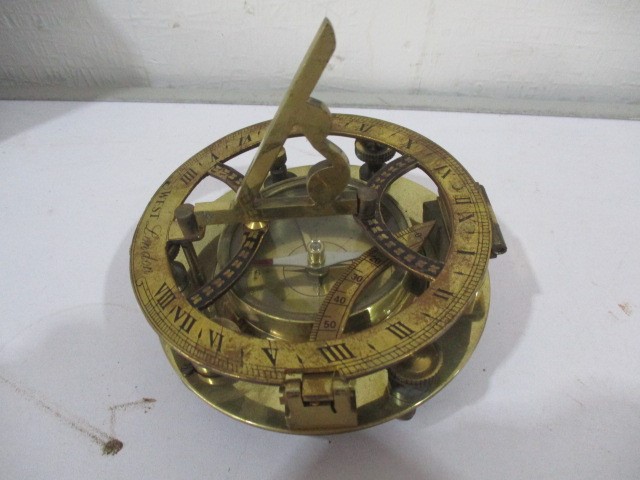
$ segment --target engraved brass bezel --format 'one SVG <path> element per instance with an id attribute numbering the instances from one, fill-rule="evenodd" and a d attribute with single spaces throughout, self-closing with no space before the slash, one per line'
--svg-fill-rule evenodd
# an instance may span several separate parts
<path id="1" fill-rule="evenodd" d="M 169 231 L 176 207 L 183 203 L 189 194 L 217 163 L 223 163 L 259 145 L 269 122 L 252 125 L 226 136 L 196 154 L 173 173 L 153 196 L 138 225 L 131 249 L 131 275 L 137 299 L 149 322 L 165 343 L 192 361 L 226 376 L 250 382 L 278 385 L 291 373 L 331 373 L 346 379 L 358 378 L 392 366 L 441 336 L 458 320 L 481 287 L 491 251 L 492 235 L 490 208 L 477 184 L 460 163 L 443 149 L 419 134 L 385 121 L 355 115 L 333 114 L 330 135 L 372 140 L 387 145 L 403 155 L 412 157 L 437 186 L 445 222 L 449 231 L 450 244 L 443 269 L 425 292 L 403 311 L 366 330 L 334 340 L 297 343 L 256 338 L 221 326 L 193 307 L 176 285 L 166 253 Z M 402 339 L 390 334 L 387 327 L 400 320 L 414 332 Z M 327 361 L 327 351 L 338 352 L 337 361 Z M 277 361 L 272 361 L 274 355 L 265 352 L 277 352 Z M 298 136 L 302 133 L 294 129 L 291 136 Z"/>

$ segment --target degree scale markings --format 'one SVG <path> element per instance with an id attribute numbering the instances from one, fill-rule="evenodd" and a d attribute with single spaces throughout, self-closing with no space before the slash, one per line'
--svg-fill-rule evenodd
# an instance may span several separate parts
<path id="1" fill-rule="evenodd" d="M 267 229 L 266 227 L 262 229 L 254 230 L 245 229 L 240 249 L 223 269 L 208 282 L 189 297 L 189 302 L 199 310 L 206 308 L 228 291 L 247 269 L 259 249 Z M 207 172 L 213 177 L 222 181 L 236 192 L 242 184 L 244 179 L 243 175 L 227 165 L 217 163 Z"/>
<path id="2" fill-rule="evenodd" d="M 198 340 L 198 330 L 222 332 L 224 328 L 190 305 L 173 281 L 165 249 L 174 210 L 217 163 L 222 164 L 259 144 L 268 122 L 254 125 L 224 137 L 195 155 L 169 177 L 152 198 L 142 217 L 134 238 L 131 260 L 136 295 L 152 326 L 168 344 L 191 359 L 238 378 L 263 383 L 280 384 L 288 372 L 303 371 L 314 372 L 335 372 L 348 378 L 364 375 L 392 365 L 411 351 L 435 339 L 446 330 L 463 310 L 470 297 L 479 287 L 484 277 L 491 244 L 491 229 L 487 204 L 474 181 L 460 164 L 445 151 L 421 135 L 385 121 L 352 115 L 332 115 L 331 135 L 374 140 L 388 145 L 402 154 L 416 159 L 417 165 L 431 177 L 438 187 L 451 227 L 452 243 L 443 269 L 425 293 L 403 312 L 369 329 L 334 340 L 294 344 L 280 341 L 268 341 L 224 329 L 224 340 L 219 351 L 208 346 L 207 332 Z M 188 333 L 162 311 L 153 295 L 166 282 L 183 311 L 189 312 L 197 320 Z M 343 345 L 352 353 L 343 360 L 329 364 L 319 349 L 327 345 Z M 399 321 L 416 332 L 402 340 L 391 334 L 387 328 Z M 432 295 L 439 288 L 453 293 L 452 298 L 446 301 Z M 198 174 L 186 185 L 179 177 L 190 168 Z M 470 203 L 460 204 L 455 203 L 456 196 L 470 198 Z M 476 255 L 460 254 L 457 250 L 474 251 Z M 291 136 L 299 136 L 301 132 L 294 130 Z M 473 218 L 457 221 L 473 213 Z M 262 349 L 267 348 L 275 362 Z M 372 350 L 367 344 L 375 346 L 378 350 Z M 442 179 L 444 171 L 450 172 Z M 150 298 L 144 291 L 152 292 Z M 240 137 L 246 140 L 240 145 Z"/>
<path id="3" fill-rule="evenodd" d="M 189 300 L 193 306 L 201 310 L 212 304 L 232 287 L 247 269 L 258 251 L 267 230 L 266 228 L 257 230 L 249 230 L 245 228 L 243 235 L 240 249 L 224 268 L 210 281 L 200 288 L 189 297 Z"/>
<path id="4" fill-rule="evenodd" d="M 325 298 L 315 319 L 310 336 L 310 341 L 336 339 L 342 334 L 353 307 L 358 297 L 368 284 L 385 270 L 391 266 L 391 261 L 381 256 L 376 248 L 371 248 L 353 262 L 336 282 Z M 397 234 L 397 239 L 415 251 L 421 247 L 432 228 L 435 222 L 431 221 L 408 228 Z"/>
<path id="5" fill-rule="evenodd" d="M 369 181 L 367 185 L 377 193 L 378 199 L 374 218 L 364 220 L 354 217 L 368 233 L 369 237 L 383 254 L 387 256 L 390 260 L 411 272 L 430 281 L 434 280 L 445 265 L 441 262 L 418 254 L 398 240 L 386 226 L 381 212 L 380 201 L 383 193 L 388 189 L 389 185 L 406 173 L 418 166 L 418 162 L 414 158 L 407 156 L 403 156 L 383 166 Z"/>

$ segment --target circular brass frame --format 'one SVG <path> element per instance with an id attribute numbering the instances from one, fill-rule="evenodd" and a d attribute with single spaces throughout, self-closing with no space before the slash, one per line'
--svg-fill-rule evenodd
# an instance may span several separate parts
<path id="1" fill-rule="evenodd" d="M 455 324 L 479 290 L 485 276 L 491 248 L 491 224 L 489 207 L 478 185 L 460 164 L 443 149 L 419 134 L 385 121 L 352 115 L 333 114 L 331 135 L 369 139 L 389 146 L 402 154 L 416 159 L 419 168 L 428 174 L 437 186 L 445 221 L 449 230 L 450 245 L 443 269 L 427 290 L 401 312 L 368 329 L 336 340 L 295 343 L 256 338 L 224 327 L 224 322 L 216 322 L 192 307 L 175 283 L 166 251 L 169 230 L 175 210 L 215 164 L 226 161 L 258 145 L 269 122 L 251 126 L 224 137 L 195 155 L 173 173 L 153 196 L 136 229 L 131 250 L 131 277 L 137 299 L 149 322 L 165 342 L 190 360 L 226 376 L 251 382 L 275 385 L 281 385 L 286 375 L 294 372 L 335 374 L 347 380 L 362 377 L 385 369 L 401 361 L 422 347 L 436 340 Z M 390 335 L 387 327 L 400 320 L 414 333 L 400 338 Z M 326 350 L 337 348 L 350 353 L 334 362 L 326 360 Z M 277 364 L 265 351 L 278 351 Z M 302 134 L 294 129 L 292 137 Z"/>

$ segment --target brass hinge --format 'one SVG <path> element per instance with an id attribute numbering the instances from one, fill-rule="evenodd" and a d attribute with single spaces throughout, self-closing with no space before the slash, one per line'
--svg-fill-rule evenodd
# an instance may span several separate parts
<path id="1" fill-rule="evenodd" d="M 357 426 L 357 418 L 355 394 L 354 388 L 345 380 L 331 375 L 323 374 L 293 374 L 285 376 L 285 381 L 281 389 L 280 403 L 285 405 L 285 415 L 288 427 L 294 430 L 305 430 L 352 427 Z"/>

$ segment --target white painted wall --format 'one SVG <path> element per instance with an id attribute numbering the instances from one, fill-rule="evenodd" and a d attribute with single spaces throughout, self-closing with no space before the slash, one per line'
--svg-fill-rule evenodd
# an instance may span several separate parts
<path id="1" fill-rule="evenodd" d="M 338 44 L 336 53 L 318 88 L 320 98 L 332 103 L 380 106 L 419 107 L 580 114 L 599 116 L 637 116 L 640 104 L 640 0 L 550 0 L 528 1 L 494 0 L 481 1 L 439 0 L 371 1 L 219 0 L 2 0 L 0 7 L 0 96 L 4 98 L 109 98 L 264 103 L 277 103 L 323 16 L 328 16 L 336 29 Z"/>

